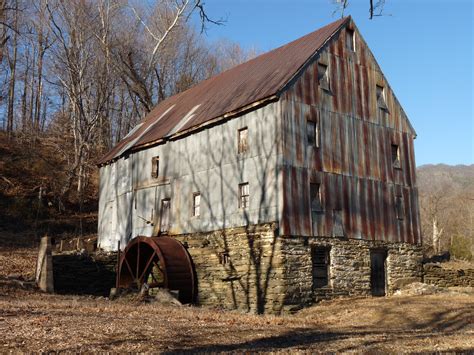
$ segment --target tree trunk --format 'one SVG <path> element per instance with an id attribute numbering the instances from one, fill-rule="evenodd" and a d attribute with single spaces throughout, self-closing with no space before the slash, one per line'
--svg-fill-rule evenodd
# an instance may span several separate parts
<path id="1" fill-rule="evenodd" d="M 13 123 L 14 114 L 15 96 L 16 76 L 17 56 L 17 52 L 18 32 L 17 34 L 18 15 L 15 11 L 15 16 L 14 29 L 15 31 L 13 39 L 13 57 L 9 59 L 10 73 L 10 77 L 8 99 L 7 126 L 8 137 L 11 137 L 13 130 L 14 121 Z"/>
<path id="2" fill-rule="evenodd" d="M 6 31 L 5 27 L 2 23 L 5 21 L 6 17 L 6 0 L 0 0 L 0 65 L 2 64 L 3 60 L 4 49 L 9 38 Z M 0 97 L 0 103 L 1 101 L 1 95 Z"/>
<path id="3" fill-rule="evenodd" d="M 42 28 L 40 26 L 38 36 L 38 55 L 37 78 L 38 78 L 37 85 L 34 117 L 35 127 L 37 131 L 40 131 L 42 126 L 40 122 L 41 112 L 41 108 L 42 90 L 43 92 L 42 84 L 43 60 L 45 49 L 43 38 Z"/>
<path id="4" fill-rule="evenodd" d="M 433 248 L 436 254 L 440 253 L 441 238 L 442 232 L 443 234 L 443 229 L 439 229 L 438 227 L 438 223 L 436 219 L 437 218 L 433 218 L 433 234 L 432 236 Z"/>
<path id="5" fill-rule="evenodd" d="M 29 60 L 28 53 L 30 52 L 27 52 L 26 57 L 26 66 L 23 81 L 23 91 L 21 99 L 21 114 L 22 130 L 25 132 L 27 128 L 27 90 L 28 86 L 29 64 Z"/>

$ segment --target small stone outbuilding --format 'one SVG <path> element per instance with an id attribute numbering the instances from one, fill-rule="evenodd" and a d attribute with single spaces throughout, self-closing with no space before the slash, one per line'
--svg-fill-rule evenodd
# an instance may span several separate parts
<path id="1" fill-rule="evenodd" d="M 119 240 L 123 248 L 136 236 L 167 236 L 179 241 L 187 250 L 195 276 L 195 303 L 260 312 L 278 313 L 303 307 L 321 298 L 343 295 L 384 295 L 392 292 L 404 282 L 421 281 L 421 239 L 414 145 L 416 133 L 372 54 L 352 19 L 348 16 L 316 31 L 211 78 L 186 91 L 162 101 L 115 147 L 100 161 L 99 246 L 107 250 L 117 250 Z M 145 283 L 147 269 L 137 274 Z"/>

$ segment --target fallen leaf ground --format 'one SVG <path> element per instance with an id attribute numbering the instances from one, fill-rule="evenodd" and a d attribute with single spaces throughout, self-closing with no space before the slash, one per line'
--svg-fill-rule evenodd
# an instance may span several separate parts
<path id="1" fill-rule="evenodd" d="M 24 289 L 6 279 L 7 273 L 16 273 L 31 278 L 35 258 L 33 249 L 20 249 L 17 254 L 11 250 L 0 249 L 0 352 L 13 351 L 64 351 L 191 352 L 304 352 L 387 352 L 391 353 L 447 351 L 474 352 L 474 296 L 467 294 L 443 294 L 424 296 L 396 296 L 381 298 L 340 299 L 321 303 L 289 316 L 253 315 L 215 309 L 192 307 L 173 307 L 150 303 L 79 296 L 49 295 L 33 290 Z"/>

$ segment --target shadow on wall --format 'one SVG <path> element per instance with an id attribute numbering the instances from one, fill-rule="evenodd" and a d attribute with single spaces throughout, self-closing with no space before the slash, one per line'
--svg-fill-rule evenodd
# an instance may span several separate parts
<path id="1" fill-rule="evenodd" d="M 101 257 L 92 257 L 87 255 L 77 254 L 60 254 L 58 255 L 53 255 L 54 291 L 59 294 L 79 294 L 101 296 L 108 296 L 112 287 L 115 287 L 116 274 L 115 269 L 117 256 L 115 254 L 105 255 Z"/>
<path id="2" fill-rule="evenodd" d="M 213 169 L 212 174 L 196 170 L 196 151 L 187 148 L 179 158 L 190 173 L 190 178 L 194 191 L 200 191 L 201 207 L 209 217 L 210 223 L 217 226 L 220 232 L 212 252 L 217 260 L 227 259 L 222 267 L 226 275 L 222 277 L 232 299 L 233 308 L 244 308 L 264 314 L 268 301 L 268 291 L 274 269 L 278 232 L 274 227 L 266 230 L 259 229 L 258 224 L 275 222 L 278 213 L 279 209 L 279 177 L 278 156 L 281 150 L 279 146 L 280 129 L 277 123 L 273 122 L 269 125 L 269 118 L 265 108 L 254 112 L 255 127 L 245 125 L 245 121 L 238 123 L 240 119 L 235 122 L 248 129 L 247 140 L 242 152 L 238 152 L 238 130 L 231 126 L 223 125 L 201 133 L 206 140 L 202 153 L 206 160 L 206 167 Z M 217 297 L 222 297 L 223 291 L 209 282 L 210 291 Z M 240 187 L 248 182 L 248 197 L 245 196 L 246 191 Z M 206 269 L 200 270 L 198 265 L 197 273 L 206 273 Z M 244 226 L 241 231 L 236 225 Z M 221 134 L 217 134 L 216 130 L 221 130 Z M 268 127 L 272 128 L 273 132 L 269 131 Z"/>

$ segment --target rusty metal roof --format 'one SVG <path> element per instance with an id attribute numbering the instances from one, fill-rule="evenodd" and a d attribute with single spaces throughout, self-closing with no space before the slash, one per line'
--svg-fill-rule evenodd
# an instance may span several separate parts
<path id="1" fill-rule="evenodd" d="M 128 151 L 153 144 L 157 144 L 162 140 L 181 133 L 190 131 L 221 119 L 225 119 L 266 100 L 278 100 L 277 95 L 300 70 L 309 59 L 341 28 L 349 21 L 350 17 L 346 17 L 321 28 L 292 42 L 268 52 L 204 81 L 185 91 L 169 98 L 158 104 L 144 119 L 141 123 L 100 160 L 99 164 L 105 164 L 123 155 Z"/>

